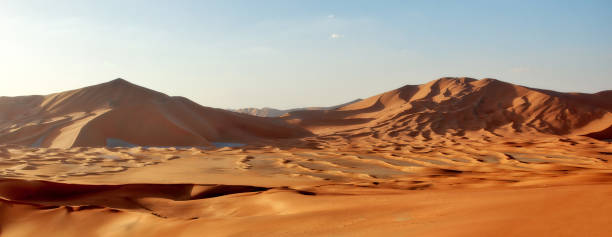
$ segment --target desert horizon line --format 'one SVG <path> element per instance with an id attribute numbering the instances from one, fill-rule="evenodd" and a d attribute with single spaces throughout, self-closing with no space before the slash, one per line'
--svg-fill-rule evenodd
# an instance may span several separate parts
<path id="1" fill-rule="evenodd" d="M 416 86 L 425 85 L 437 81 L 445 79 L 462 79 L 485 80 L 493 80 L 523 87 L 530 89 L 551 91 L 560 93 L 579 94 L 596 94 L 612 90 L 612 88 L 600 90 L 593 93 L 577 91 L 563 91 L 553 90 L 546 88 L 538 88 L 526 86 L 491 77 L 478 78 L 465 76 L 445 76 L 443 77 L 439 77 L 435 79 L 426 81 L 420 84 L 403 84 L 402 86 L 385 90 L 372 95 L 358 96 L 353 99 L 350 99 L 344 102 L 334 104 L 330 102 L 329 104 L 323 105 L 319 105 L 299 106 L 297 105 L 285 108 L 284 107 L 262 106 L 263 107 L 250 106 L 228 107 L 221 107 L 211 106 L 214 108 L 235 111 L 247 109 L 264 109 L 289 110 L 303 108 L 328 107 L 332 107 L 336 105 L 357 101 L 374 96 L 396 89 L 406 86 Z M 201 105 L 208 106 L 207 104 L 193 100 L 194 99 L 181 95 L 173 95 L 165 93 L 153 88 L 143 86 L 133 82 L 123 77 L 118 77 L 113 79 L 95 84 L 72 89 L 70 89 L 44 94 L 19 95 L 15 96 L 6 96 L 0 95 L 0 97 L 13 97 L 36 96 L 43 96 L 61 93 L 91 87 L 114 82 L 123 82 L 157 92 L 164 94 L 171 97 L 183 97 Z"/>

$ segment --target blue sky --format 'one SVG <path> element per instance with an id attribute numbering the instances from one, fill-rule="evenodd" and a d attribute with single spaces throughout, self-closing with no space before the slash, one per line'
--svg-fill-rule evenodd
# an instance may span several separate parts
<path id="1" fill-rule="evenodd" d="M 257 107 L 266 106 L 280 108 L 332 105 L 370 96 L 408 84 L 420 84 L 444 76 L 491 77 L 521 85 L 562 91 L 595 92 L 612 88 L 612 1 L 262 1 L 61 1 L 0 0 L 0 95 L 9 96 L 52 93 L 104 82 L 120 77 L 140 85 L 172 95 L 185 96 L 203 105 L 224 108 Z"/>

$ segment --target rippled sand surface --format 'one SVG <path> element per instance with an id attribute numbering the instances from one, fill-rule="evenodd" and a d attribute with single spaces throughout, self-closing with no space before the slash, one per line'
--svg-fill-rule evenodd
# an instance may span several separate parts
<path id="1" fill-rule="evenodd" d="M 612 146 L 607 142 L 583 138 L 561 138 L 553 136 L 537 140 L 517 138 L 513 140 L 469 139 L 452 140 L 440 138 L 423 141 L 392 141 L 363 139 L 344 145 L 342 139 L 318 140 L 318 148 L 297 148 L 291 144 L 264 147 L 250 146 L 208 150 L 193 148 L 28 148 L 4 145 L 0 147 L 1 182 L 0 182 L 2 236 L 31 236 L 43 233 L 47 236 L 80 236 L 84 233 L 102 236 L 202 236 L 303 236 L 322 235 L 345 236 L 412 235 L 435 236 L 515 236 L 535 235 L 574 236 L 606 236 L 611 231 L 612 211 Z"/>

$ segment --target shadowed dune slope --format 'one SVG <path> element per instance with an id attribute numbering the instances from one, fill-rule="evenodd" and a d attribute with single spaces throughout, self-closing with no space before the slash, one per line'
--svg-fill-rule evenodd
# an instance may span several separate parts
<path id="1" fill-rule="evenodd" d="M 0 97 L 0 143 L 44 147 L 105 146 L 110 139 L 137 145 L 160 146 L 203 146 L 215 141 L 230 142 L 252 142 L 267 139 L 292 138 L 311 134 L 308 131 L 286 123 L 280 119 L 256 117 L 208 107 L 201 106 L 185 98 L 170 96 L 132 84 L 122 79 L 117 79 L 106 83 L 75 90 L 43 96 Z"/>
<path id="2" fill-rule="evenodd" d="M 282 117 L 290 123 L 299 125 L 319 135 L 338 133 L 348 135 L 366 135 L 378 137 L 403 135 L 428 137 L 435 134 L 442 135 L 446 134 L 463 136 L 468 132 L 492 135 L 524 133 L 563 135 L 587 135 L 600 139 L 608 139 L 612 136 L 609 131 L 612 124 L 612 92 L 606 91 L 593 94 L 575 93 L 564 93 L 519 86 L 493 79 L 451 78 L 443 78 L 421 85 L 410 85 L 356 102 L 334 110 L 322 111 L 296 111 Z"/>
<path id="3" fill-rule="evenodd" d="M 3 236 L 66 236 L 252 236 L 256 233 L 263 233 L 267 236 L 545 236 L 608 236 L 611 229 L 609 216 L 612 206 L 609 201 L 610 184 L 563 186 L 536 188 L 433 190 L 428 192 L 422 191 L 378 190 L 353 188 L 361 194 L 310 195 L 301 193 L 289 189 L 242 186 L 212 186 L 181 184 L 156 185 L 149 184 L 116 185 L 102 186 L 65 184 L 35 181 L 31 184 L 16 180 L 3 180 L 0 184 L 0 220 Z M 24 190 L 25 194 L 15 193 Z"/>

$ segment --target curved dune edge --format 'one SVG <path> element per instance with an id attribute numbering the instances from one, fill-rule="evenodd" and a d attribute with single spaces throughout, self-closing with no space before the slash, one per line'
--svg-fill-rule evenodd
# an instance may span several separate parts
<path id="1" fill-rule="evenodd" d="M 109 82 L 79 89 L 45 96 L 11 97 L 0 97 L 0 144 L 16 144 L 26 146 L 64 148 L 89 146 L 94 147 L 106 146 L 107 138 L 120 139 L 129 143 L 144 146 L 211 146 L 210 142 L 260 143 L 272 139 L 282 139 L 297 138 L 311 135 L 311 133 L 301 128 L 288 124 L 278 118 L 264 118 L 201 106 L 185 98 L 170 96 L 132 84 L 122 79 L 117 79 Z"/>
<path id="2" fill-rule="evenodd" d="M 606 141 L 611 119 L 609 92 L 590 94 L 562 93 L 523 87 L 490 79 L 444 78 L 421 85 L 407 86 L 332 110 L 295 111 L 281 118 L 262 118 L 200 106 L 184 98 L 167 96 L 120 80 L 82 89 L 45 96 L 1 98 L 0 106 L 0 132 L 0 163 L 0 228 L 2 236 L 97 236 L 252 236 L 258 234 L 269 236 L 382 236 L 564 236 L 607 236 L 611 230 L 612 143 Z M 210 144 L 229 144 L 244 143 L 239 147 L 211 147 Z M 109 142 L 128 147 L 106 147 Z"/>
<path id="3" fill-rule="evenodd" d="M 562 135 L 582 135 L 597 132 L 612 125 L 612 103 L 606 93 L 587 94 L 583 93 L 563 93 L 519 86 L 493 79 L 453 78 L 449 77 L 436 80 L 420 85 L 409 85 L 350 104 L 334 110 L 304 111 L 292 112 L 282 117 L 288 122 L 304 127 L 319 135 L 340 134 L 344 136 L 372 135 L 378 137 L 424 137 L 453 135 L 460 136 L 466 134 L 506 136 L 517 134 Z M 602 133 L 597 138 L 612 138 Z"/>
<path id="4" fill-rule="evenodd" d="M 359 101 L 338 107 L 293 111 L 279 118 L 265 118 L 201 106 L 185 98 L 170 96 L 132 84 L 122 79 L 75 90 L 43 96 L 0 97 L 0 143 L 30 146 L 64 148 L 86 146 L 98 147 L 105 146 L 108 138 L 119 139 L 131 144 L 146 146 L 211 146 L 211 142 L 226 142 L 276 145 L 284 140 L 317 136 L 368 137 L 379 139 L 429 139 L 433 136 L 510 137 L 517 135 L 534 136 L 566 136 L 583 135 L 600 140 L 611 139 L 609 129 L 612 124 L 612 105 L 608 91 L 593 94 L 577 93 L 564 93 L 520 86 L 493 79 L 451 78 L 438 79 L 421 85 L 409 85 Z"/>
<path id="5" fill-rule="evenodd" d="M 226 148 L 219 149 L 139 147 L 127 148 L 31 148 L 8 145 L 0 145 L 0 163 L 4 179 L 0 180 L 0 224 L 3 236 L 29 236 L 44 232 L 46 236 L 82 236 L 84 232 L 112 236 L 166 236 L 170 234 L 182 236 L 247 236 L 258 233 L 274 236 L 349 235 L 391 235 L 462 236 L 573 235 L 606 236 L 611 229 L 607 224 L 612 207 L 608 202 L 612 185 L 612 147 L 609 143 L 582 137 L 470 139 L 433 138 L 391 143 L 382 139 L 369 141 L 319 140 L 317 149 L 282 146 Z"/>
<path id="6" fill-rule="evenodd" d="M 610 126 L 606 128 L 601 130 L 597 130 L 594 132 L 589 133 L 584 135 L 585 136 L 601 140 L 611 140 L 612 136 L 612 125 L 610 125 Z"/>
<path id="7" fill-rule="evenodd" d="M 256 232 L 272 236 L 352 235 L 356 234 L 379 235 L 475 236 L 575 235 L 606 236 L 612 229 L 609 224 L 609 214 L 612 209 L 609 199 L 611 184 L 562 186 L 541 188 L 442 190 L 428 192 L 420 191 L 406 191 L 362 190 L 365 188 L 353 188 L 353 192 L 365 193 L 360 195 L 347 194 L 322 195 L 312 192 L 302 193 L 285 189 L 250 190 L 243 187 L 232 192 L 230 186 L 223 186 L 228 195 L 218 195 L 197 199 L 184 199 L 190 196 L 185 187 L 195 187 L 177 184 L 164 186 L 154 185 L 126 185 L 118 187 L 105 187 L 108 191 L 94 190 L 100 187 L 65 185 L 81 194 L 80 196 L 64 196 L 55 191 L 45 200 L 28 201 L 0 199 L 0 216 L 9 217 L 0 219 L 3 236 L 29 236 L 43 233 L 47 236 L 81 236 L 85 233 L 115 236 L 165 236 L 169 235 L 190 236 L 212 235 L 217 236 L 249 236 Z M 38 187 L 37 198 L 44 197 L 44 192 L 50 191 L 46 185 L 56 187 L 61 184 L 35 183 Z M 3 195 L 11 191 L 3 181 L 0 186 Z M 526 220 L 537 224 L 525 225 Z M 91 196 L 82 191 L 89 189 Z"/>

